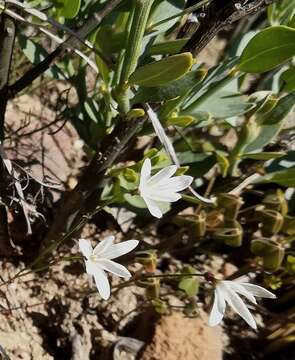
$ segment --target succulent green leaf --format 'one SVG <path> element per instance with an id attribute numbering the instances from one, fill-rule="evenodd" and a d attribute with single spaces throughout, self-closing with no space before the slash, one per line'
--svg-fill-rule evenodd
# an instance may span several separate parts
<path id="1" fill-rule="evenodd" d="M 240 157 L 244 158 L 256 160 L 268 160 L 280 158 L 284 156 L 286 154 L 282 152 L 260 152 L 258 153 L 245 153 Z"/>
<path id="2" fill-rule="evenodd" d="M 295 66 L 292 66 L 281 75 L 280 79 L 283 83 L 283 90 L 286 91 L 295 91 Z"/>
<path id="3" fill-rule="evenodd" d="M 183 54 L 174 55 L 152 63 L 140 67 L 130 76 L 129 81 L 130 84 L 145 86 L 151 86 L 151 87 L 164 85 L 170 82 L 180 78 L 186 74 L 190 69 L 193 63 L 192 53 L 181 53 Z"/>
<path id="4" fill-rule="evenodd" d="M 75 18 L 78 14 L 81 6 L 81 0 L 63 0 L 58 3 L 61 5 L 59 12 L 60 15 L 66 18 L 71 19 Z"/>
<path id="5" fill-rule="evenodd" d="M 291 168 L 283 170 L 267 174 L 257 180 L 256 182 L 261 183 L 275 183 L 284 186 L 291 187 L 295 187 L 295 168 Z"/>
<path id="6" fill-rule="evenodd" d="M 140 87 L 132 102 L 134 104 L 148 101 L 149 102 L 158 102 L 177 98 L 177 97 L 181 96 L 189 91 L 200 82 L 205 78 L 206 72 L 204 69 L 197 69 L 188 72 L 183 76 L 179 79 L 170 82 L 162 86 L 154 87 L 146 87 L 144 86 Z"/>
<path id="7" fill-rule="evenodd" d="M 238 69 L 245 72 L 254 73 L 265 72 L 270 70 L 292 58 L 295 54 L 295 29 L 285 26 L 274 26 L 263 30 L 251 39 L 242 54 L 238 65 Z"/>

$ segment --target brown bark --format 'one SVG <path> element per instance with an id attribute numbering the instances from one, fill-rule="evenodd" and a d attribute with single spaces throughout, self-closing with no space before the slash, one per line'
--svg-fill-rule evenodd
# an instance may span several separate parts
<path id="1" fill-rule="evenodd" d="M 217 34 L 223 29 L 237 21 L 245 17 L 256 13 L 277 0 L 251 0 L 244 5 L 242 5 L 243 1 L 231 0 L 216 0 L 209 5 L 204 12 L 205 16 L 201 19 L 199 19 L 200 23 L 198 29 L 187 43 L 181 52 L 190 52 L 195 56 L 200 53 Z"/>
<path id="2" fill-rule="evenodd" d="M 14 21 L 5 15 L 1 15 L 0 18 L 0 141 L 2 144 L 4 137 L 4 129 L 5 117 L 7 102 L 7 89 L 10 69 L 15 37 L 15 26 Z M 7 256 L 11 254 L 13 250 L 10 241 L 7 216 L 7 209 L 4 203 L 6 188 L 5 173 L 5 169 L 2 162 L 0 162 L 0 255 Z"/>

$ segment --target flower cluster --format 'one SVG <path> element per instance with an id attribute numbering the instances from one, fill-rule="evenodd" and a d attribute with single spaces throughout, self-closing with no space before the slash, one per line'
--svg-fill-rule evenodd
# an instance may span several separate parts
<path id="1" fill-rule="evenodd" d="M 90 276 L 94 278 L 97 289 L 102 298 L 106 300 L 110 297 L 111 290 L 106 271 L 123 278 L 128 279 L 131 275 L 127 268 L 112 260 L 128 253 L 137 247 L 139 241 L 135 240 L 130 240 L 115 244 L 114 241 L 114 236 L 109 236 L 102 241 L 93 249 L 90 240 L 79 239 L 79 248 L 85 258 L 85 263 L 86 271 Z M 146 204 L 151 214 L 157 218 L 161 218 L 163 214 L 158 203 L 165 202 L 173 202 L 177 201 L 182 197 L 178 192 L 188 188 L 194 179 L 190 176 L 182 175 L 173 177 L 177 170 L 177 165 L 168 166 L 152 176 L 151 162 L 148 157 L 144 162 L 141 171 L 139 187 L 139 192 Z M 253 328 L 256 329 L 256 322 L 249 309 L 240 296 L 241 295 L 250 302 L 255 305 L 256 301 L 255 297 L 274 298 L 276 297 L 273 293 L 259 286 L 245 282 L 237 281 L 219 281 L 213 278 L 212 280 L 215 285 L 213 306 L 209 318 L 209 325 L 214 326 L 220 323 L 224 316 L 227 304 Z"/>

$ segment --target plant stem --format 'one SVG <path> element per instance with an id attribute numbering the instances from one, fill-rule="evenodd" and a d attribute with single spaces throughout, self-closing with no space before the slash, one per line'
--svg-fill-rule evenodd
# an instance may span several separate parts
<path id="1" fill-rule="evenodd" d="M 111 134 L 106 137 L 97 151 L 92 160 L 86 168 L 83 174 L 82 174 L 76 187 L 65 195 L 55 217 L 55 220 L 50 229 L 46 237 L 42 246 L 43 251 L 53 243 L 59 243 L 58 239 L 62 238 L 69 227 L 71 228 L 77 224 L 97 207 L 97 204 L 93 200 L 98 192 L 98 188 L 100 184 L 104 179 L 105 172 L 113 165 L 133 137 L 145 122 L 146 118 L 139 118 L 141 119 L 120 121 Z"/>
<path id="2" fill-rule="evenodd" d="M 130 107 L 129 99 L 128 95 L 129 87 L 127 84 L 129 77 L 136 69 L 141 52 L 143 39 L 146 27 L 152 4 L 153 4 L 154 0 L 133 0 L 134 10 L 130 14 L 132 17 L 132 21 L 127 42 L 121 73 L 120 82 L 118 90 L 118 94 L 117 98 L 120 111 L 125 114 L 129 111 Z"/>
<path id="3" fill-rule="evenodd" d="M 142 46 L 142 42 L 144 35 L 149 14 L 154 0 L 133 0 L 134 6 L 134 12 L 132 20 L 132 24 L 130 30 L 126 48 L 121 76 L 120 80 L 120 84 L 123 85 L 128 81 L 129 77 L 134 71 L 136 69 L 139 57 L 141 52 Z"/>
<path id="4" fill-rule="evenodd" d="M 2 144 L 5 138 L 4 129 L 6 109 L 8 99 L 7 94 L 7 89 L 8 83 L 15 38 L 15 26 L 14 21 L 5 15 L 3 13 L 0 17 L 0 144 Z M 11 246 L 9 232 L 8 228 L 7 209 L 3 201 L 0 201 L 0 253 L 5 256 L 10 255 L 13 250 Z M 0 157 L 0 200 L 5 198 L 7 186 L 5 179 L 5 169 Z"/>

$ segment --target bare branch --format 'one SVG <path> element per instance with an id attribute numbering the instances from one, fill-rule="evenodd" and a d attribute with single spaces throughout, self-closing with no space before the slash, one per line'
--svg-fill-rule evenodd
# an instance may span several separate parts
<path id="1" fill-rule="evenodd" d="M 200 53 L 217 34 L 223 29 L 229 25 L 245 17 L 256 13 L 277 0 L 251 0 L 243 5 L 241 0 L 239 3 L 235 0 L 218 0 L 211 2 L 204 12 L 205 16 L 200 21 L 200 25 L 198 29 L 185 46 L 182 51 L 184 52 L 189 51 L 195 56 Z"/>

